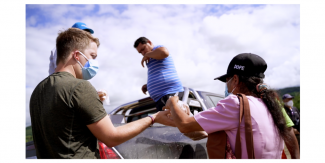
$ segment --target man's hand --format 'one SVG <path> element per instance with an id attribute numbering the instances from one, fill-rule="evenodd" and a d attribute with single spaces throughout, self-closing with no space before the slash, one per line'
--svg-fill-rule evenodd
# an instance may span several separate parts
<path id="1" fill-rule="evenodd" d="M 171 113 L 168 111 L 160 111 L 152 115 L 154 117 L 155 121 L 155 122 L 165 125 L 175 127 L 177 126 L 175 124 L 174 121 L 167 117 L 168 116 L 166 115 Z"/>
<path id="2" fill-rule="evenodd" d="M 191 114 L 190 110 L 188 106 L 189 105 L 187 105 L 183 103 L 181 108 L 186 108 L 184 109 L 183 109 L 186 114 L 189 115 Z M 169 105 L 166 104 L 162 109 L 162 110 L 166 110 L 164 109 L 169 110 L 170 110 L 170 106 L 172 106 L 170 104 L 172 103 L 168 103 Z"/>
<path id="3" fill-rule="evenodd" d="M 142 87 L 142 91 L 146 96 L 147 88 L 147 84 L 144 84 Z"/>
<path id="4" fill-rule="evenodd" d="M 177 104 L 179 100 L 179 97 L 177 96 L 173 96 L 171 97 L 166 101 L 166 105 L 165 106 L 169 108 L 172 107 L 173 104 Z"/>
<path id="5" fill-rule="evenodd" d="M 177 103 L 178 101 L 178 96 L 174 96 L 172 97 L 171 97 L 167 100 L 165 106 L 161 109 L 164 110 L 165 110 L 169 112 L 167 115 L 168 118 L 172 120 L 174 119 L 172 118 L 170 110 L 172 106 L 172 103 Z M 174 101 L 172 102 L 171 98 L 172 99 L 173 97 Z M 188 114 L 186 111 L 185 112 Z"/>
<path id="6" fill-rule="evenodd" d="M 99 97 L 102 102 L 106 99 L 107 94 L 105 90 L 98 90 L 97 92 Z"/>
<path id="7" fill-rule="evenodd" d="M 172 120 L 173 120 L 171 115 L 170 108 L 169 108 L 165 106 L 164 107 L 163 105 L 162 110 L 165 111 L 169 112 L 167 115 L 168 118 Z"/>
<path id="8" fill-rule="evenodd" d="M 191 113 L 189 107 L 185 104 L 183 102 L 182 106 L 183 104 L 182 108 L 185 108 L 184 111 L 186 114 L 190 116 Z M 169 100 L 167 100 L 167 102 L 170 101 L 167 106 L 167 104 L 161 109 L 163 110 L 170 111 L 170 107 L 172 102 Z M 172 119 L 171 113 L 167 114 L 167 117 L 171 119 Z M 179 97 L 170 97 L 175 99 Z"/>
<path id="9" fill-rule="evenodd" d="M 297 129 L 293 128 L 294 134 L 296 135 L 300 134 Z"/>
<path id="10" fill-rule="evenodd" d="M 184 104 L 183 105 L 182 107 L 187 109 L 184 110 L 187 115 L 190 115 L 191 113 L 189 108 L 188 105 Z"/>
<path id="11" fill-rule="evenodd" d="M 145 55 L 142 59 L 141 64 L 144 68 L 144 61 L 147 65 L 149 62 L 150 58 L 146 56 Z"/>

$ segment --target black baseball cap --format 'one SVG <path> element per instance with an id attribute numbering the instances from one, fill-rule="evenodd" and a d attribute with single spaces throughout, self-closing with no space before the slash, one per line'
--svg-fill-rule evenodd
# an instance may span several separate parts
<path id="1" fill-rule="evenodd" d="M 229 76 L 233 76 L 234 74 L 246 76 L 250 77 L 251 76 L 255 76 L 260 78 L 264 78 L 265 77 L 264 72 L 266 71 L 267 67 L 267 65 L 264 59 L 259 56 L 255 54 L 249 53 L 241 53 L 243 54 L 239 54 L 232 59 L 228 66 L 227 73 L 214 79 L 215 80 L 217 79 L 223 82 L 226 82 L 226 78 Z"/>

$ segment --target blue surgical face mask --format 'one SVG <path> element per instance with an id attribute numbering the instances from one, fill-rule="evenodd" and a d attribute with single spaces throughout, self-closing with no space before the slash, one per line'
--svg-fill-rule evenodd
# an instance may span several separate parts
<path id="1" fill-rule="evenodd" d="M 233 88 L 233 89 L 230 94 L 228 91 L 227 83 L 232 80 L 232 78 L 227 82 L 225 84 L 225 97 L 226 97 L 232 94 L 232 93 L 235 89 L 237 87 Z"/>
<path id="2" fill-rule="evenodd" d="M 82 68 L 82 75 L 84 80 L 88 80 L 94 77 L 97 73 L 99 68 L 98 63 L 98 61 L 97 60 L 89 59 L 81 52 L 79 51 L 80 54 L 85 57 L 87 61 L 85 65 L 83 67 L 82 64 L 76 59 L 79 64 Z"/>

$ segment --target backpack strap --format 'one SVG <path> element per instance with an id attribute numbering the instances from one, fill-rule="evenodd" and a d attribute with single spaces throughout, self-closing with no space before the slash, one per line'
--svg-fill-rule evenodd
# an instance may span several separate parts
<path id="1" fill-rule="evenodd" d="M 242 152 L 241 149 L 240 131 L 240 125 L 242 120 L 243 114 L 243 104 L 241 96 L 242 98 L 242 96 L 237 95 L 238 99 L 239 97 L 240 112 L 239 117 L 239 121 L 236 137 L 235 151 L 235 155 L 237 159 L 241 159 Z"/>
<path id="2" fill-rule="evenodd" d="M 242 153 L 241 149 L 240 130 L 240 126 L 243 116 L 245 117 L 245 132 L 246 142 L 247 154 L 249 159 L 255 159 L 254 147 L 253 138 L 252 127 L 250 110 L 249 103 L 247 97 L 243 94 L 239 93 L 241 94 L 237 94 L 237 96 L 239 99 L 240 107 L 239 124 L 236 137 L 235 154 L 235 155 L 237 159 L 241 159 L 241 155 Z"/>

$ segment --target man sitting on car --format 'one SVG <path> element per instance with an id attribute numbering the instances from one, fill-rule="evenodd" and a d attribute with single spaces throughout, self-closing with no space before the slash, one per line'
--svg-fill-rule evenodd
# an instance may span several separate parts
<path id="1" fill-rule="evenodd" d="M 145 37 L 140 37 L 135 41 L 134 46 L 139 53 L 143 56 L 141 63 L 144 68 L 143 62 L 145 62 L 148 68 L 148 79 L 147 84 L 142 85 L 142 90 L 145 95 L 148 90 L 151 98 L 156 102 L 156 110 L 161 111 L 166 102 L 170 96 L 174 96 L 176 92 L 179 92 L 178 97 L 182 99 L 184 91 L 182 84 L 179 78 L 172 58 L 169 54 L 167 48 L 161 45 L 154 46 L 150 40 Z"/>

